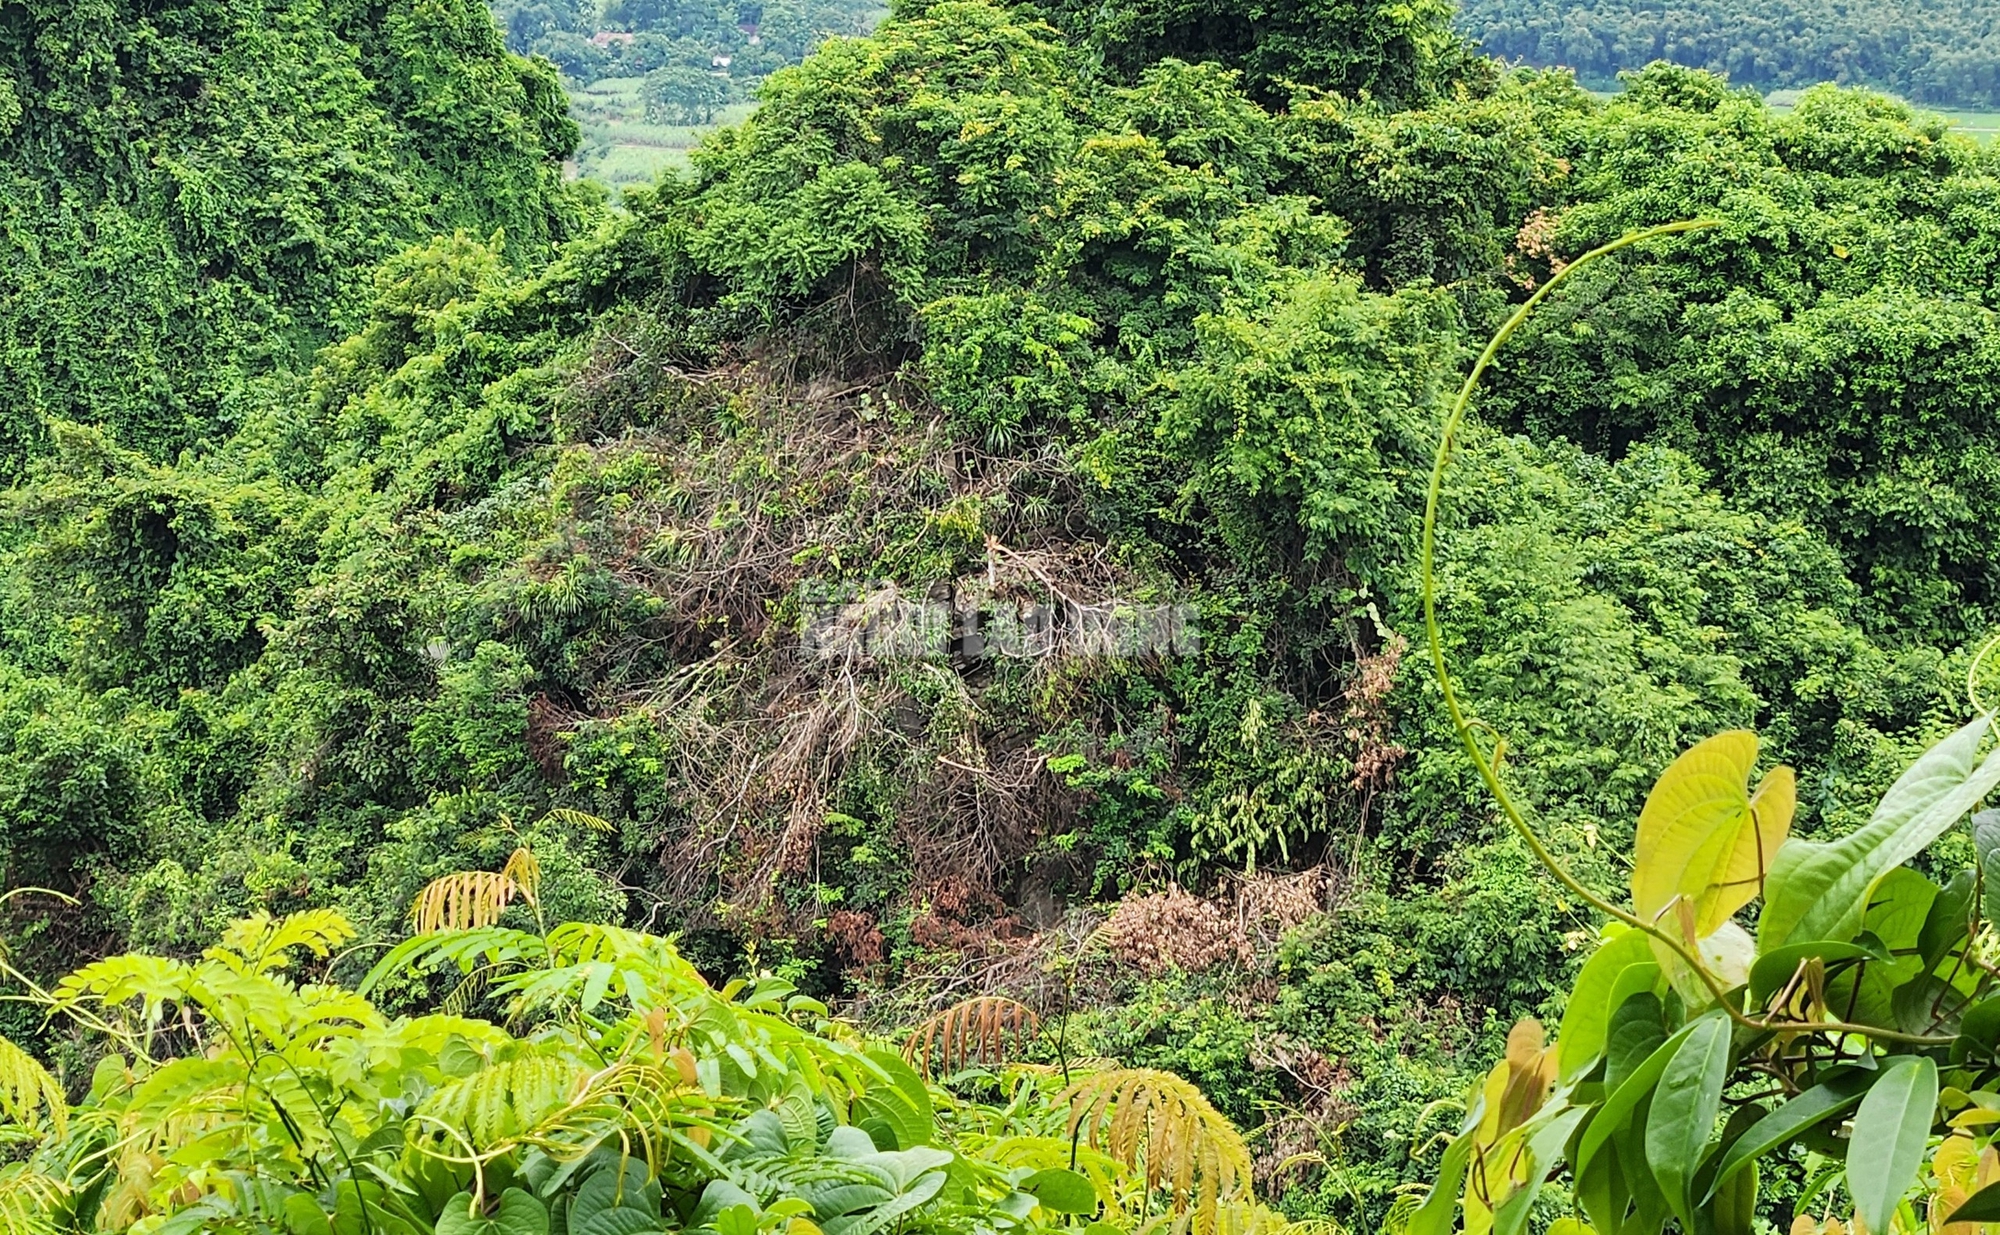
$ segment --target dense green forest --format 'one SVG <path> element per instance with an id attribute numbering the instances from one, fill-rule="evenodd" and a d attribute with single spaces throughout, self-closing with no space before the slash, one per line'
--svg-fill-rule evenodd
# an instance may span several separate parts
<path id="1" fill-rule="evenodd" d="M 1977 0 L 1938 3 L 1910 0 L 1852 3 L 1847 0 L 1684 0 L 1672 4 L 1637 0 L 1465 0 L 1458 24 L 1490 54 L 1543 67 L 1565 66 L 1593 84 L 1610 84 L 1617 74 L 1661 59 L 1726 75 L 1733 83 L 1765 90 L 1804 88 L 1824 82 L 1872 87 L 1932 106 L 1983 109 L 2000 108 L 2000 12 Z"/>
<path id="2" fill-rule="evenodd" d="M 1920 754 L 1959 767 L 1984 738 L 1979 648 L 1999 616 L 2000 157 L 1885 95 L 1821 86 L 1784 114 L 1707 71 L 1653 64 L 1601 101 L 1565 73 L 1504 67 L 1462 41 L 1442 0 L 915 1 L 765 79 L 753 116 L 706 139 L 688 170 L 608 205 L 559 175 L 577 139 L 556 78 L 470 0 L 0 2 L 7 534 L 0 541 L 0 924 L 12 1000 L 0 1012 L 0 1204 L 24 1229 L 350 1233 L 1113 1231 L 1450 1230 L 1457 1183 L 1414 1218 L 1466 1093 L 1506 1044 L 1492 1103 L 1445 1155 L 1578 1126 L 1586 1086 L 1691 1040 L 1754 1116 L 1749 1077 L 1785 1068 L 1739 1052 L 1668 951 L 1635 990 L 1652 1010 L 1572 1077 L 1518 1020 L 1604 1004 L 1599 927 L 1629 881 L 1639 913 L 1676 913 L 1638 877 L 1662 862 L 1647 793 L 1683 750 L 1741 728 L 1721 781 L 1784 763 L 1784 828 L 1753 827 L 1750 873 L 1684 887 L 1685 948 L 1706 947 L 1763 888 L 1765 838 L 1803 845 L 1853 833 Z M 1995 970 L 1991 930 L 1882 920 L 1867 879 L 1845 933 L 1759 927 L 1794 962 L 1851 996 L 1830 1048 L 1835 1072 L 1907 1030 L 1908 1002 Z M 1886 1210 L 1798 1146 L 1747 1191 L 1765 1221 Z M 1452 394 L 1494 329 L 1559 277 L 1477 388 L 1439 493 L 1435 562 L 1419 557 L 1428 481 Z M 1890 847 L 1942 881 L 1989 848 L 1958 822 L 1991 784 L 1959 771 L 1935 844 Z M 1424 651 L 1426 578 L 1471 734 L 1535 829 L 1499 812 Z M 1693 1229 L 1717 1158 L 1637 1215 Z M 1910 996 L 1865 988 L 1852 963 L 1922 954 Z M 1522 1231 L 1530 1207 L 1467 1194 L 1465 1229 Z M 1633 229 L 1699 216 L 1715 225 L 1570 264 Z M 1653 1103 L 1720 1117 L 1689 1063 Z M 1922 1188 L 1971 1187 L 1981 1145 L 1927 1173 Z M 1930 1056 L 1882 1056 L 1907 1095 Z M 2000 1110 L 1967 1071 L 1956 1111 Z M 1552 1186 L 1533 1229 L 1572 1212 Z"/>

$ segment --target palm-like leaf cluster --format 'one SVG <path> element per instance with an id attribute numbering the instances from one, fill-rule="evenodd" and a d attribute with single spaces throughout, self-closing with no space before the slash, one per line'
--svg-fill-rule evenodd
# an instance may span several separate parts
<path id="1" fill-rule="evenodd" d="M 97 1042 L 103 1052 L 86 1096 L 76 1103 L 33 1055 L 0 1038 L 0 1134 L 25 1147 L 0 1173 L 0 1225 L 23 1232 L 133 1231 L 134 1235 L 639 1235 L 670 1230 L 784 1235 L 1026 1235 L 1061 1227 L 1238 1235 L 1282 1223 L 1250 1197 L 1247 1149 L 1235 1131 L 1188 1083 L 1159 1072 L 1081 1071 L 1066 1089 L 1051 1069 L 1009 1060 L 1034 1037 L 1032 1010 L 989 999 L 952 1009 L 912 1035 L 922 1064 L 985 1065 L 1009 1095 L 1001 1105 L 971 1103 L 931 1084 L 899 1051 L 831 1018 L 824 1006 L 771 977 L 714 988 L 664 939 L 611 926 L 572 923 L 537 932 L 501 924 L 507 905 L 536 896 L 533 857 L 520 855 L 488 879 L 450 877 L 425 889 L 414 910 L 419 933 L 388 952 L 353 989 L 313 979 L 355 935 L 341 915 L 325 911 L 238 922 L 196 962 L 133 954 L 97 962 L 28 997 Z M 440 972 L 505 1015 L 506 1026 L 450 1012 L 392 1017 L 373 998 Z"/>

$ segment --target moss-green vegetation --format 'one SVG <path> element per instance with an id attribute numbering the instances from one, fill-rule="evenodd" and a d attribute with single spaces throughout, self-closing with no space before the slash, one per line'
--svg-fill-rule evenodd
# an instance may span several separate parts
<path id="1" fill-rule="evenodd" d="M 537 261 L 581 227 L 581 210 L 561 189 L 558 166 L 577 141 L 552 70 L 506 54 L 482 6 L 475 3 L 178 4 L 162 9 L 105 0 L 93 3 L 14 3 L 0 10 L 0 215 L 7 239 L 0 251 L 0 380 L 9 392 L 0 425 L 0 469 L 17 476 L 25 459 L 44 452 L 48 418 L 108 424 L 129 444 L 166 459 L 185 446 L 217 447 L 242 423 L 274 374 L 305 365 L 316 348 L 365 319 L 370 266 L 408 244 L 456 228 L 503 234 L 511 262 Z"/>
<path id="2" fill-rule="evenodd" d="M 1601 101 L 1563 74 L 1505 70 L 1457 42 L 1443 6 L 1390 3 L 1066 6 L 910 2 L 869 38 L 838 39 L 764 83 L 761 105 L 615 211 L 561 191 L 555 164 L 575 140 L 549 78 L 453 5 L 248 9 L 179 4 L 109 23 L 100 45 L 10 6 L 20 178 L 3 311 L 15 467 L 0 558 L 0 856 L 7 880 L 70 894 L 6 901 L 10 963 L 47 984 L 87 953 L 199 954 L 233 918 L 338 906 L 370 948 L 402 938 L 411 899 L 434 878 L 535 853 L 545 917 L 666 931 L 709 974 L 767 971 L 884 1028 L 979 993 L 1010 996 L 1064 1027 L 1063 1051 L 1186 1074 L 1248 1129 L 1265 1197 L 1368 1229 L 1435 1163 L 1410 1157 L 1523 1013 L 1555 1016 L 1601 922 L 1499 822 L 1419 663 L 1417 532 L 1442 410 L 1479 343 L 1564 261 L 1636 227 L 1705 214 L 1720 226 L 1622 253 L 1577 275 L 1488 375 L 1448 477 L 1437 573 L 1445 647 L 1549 846 L 1589 889 L 1621 888 L 1647 788 L 1692 741 L 1743 726 L 1798 772 L 1797 834 L 1844 831 L 1964 709 L 1963 674 L 1997 614 L 2000 163 L 1991 149 L 1881 95 L 1818 88 L 1784 113 L 1706 73 L 1656 66 Z M 979 635 L 916 657 L 835 637 L 868 621 L 885 638 L 954 607 L 983 617 Z M 1087 617 L 1178 613 L 1144 654 L 1088 655 Z M 8 1030 L 80 1070 L 90 1050 L 21 1010 Z M 140 109 L 145 125 L 100 125 L 75 89 Z M 227 54 L 254 61 L 255 105 L 228 90 Z M 288 90 L 301 61 L 347 92 Z M 1060 613 L 1040 643 L 1007 623 Z M 63 285 L 60 315 L 23 289 Z"/>

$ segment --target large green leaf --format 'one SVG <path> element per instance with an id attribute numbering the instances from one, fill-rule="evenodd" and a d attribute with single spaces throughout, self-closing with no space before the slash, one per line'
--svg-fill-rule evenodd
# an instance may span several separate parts
<path id="1" fill-rule="evenodd" d="M 1080 1173 L 1062 1168 L 1047 1168 L 1030 1175 L 1018 1185 L 1020 1190 L 1034 1196 L 1040 1206 L 1054 1213 L 1073 1214 L 1094 1214 L 1098 1207 L 1098 1196 L 1094 1185 Z"/>
<path id="2" fill-rule="evenodd" d="M 1645 1156 L 1671 1208 L 1686 1230 L 1693 1230 L 1693 1179 L 1712 1137 L 1731 1060 L 1731 1021 L 1717 1015 L 1696 1021 L 1688 1036 L 1665 1065 L 1650 1108 L 1645 1135 Z"/>
<path id="3" fill-rule="evenodd" d="M 900 1149 L 906 1149 L 930 1143 L 935 1134 L 935 1114 L 928 1089 L 919 1075 L 895 1050 L 870 1049 L 866 1057 L 882 1073 L 888 1085 L 874 1084 L 854 1102 L 855 1116 L 880 1119 L 894 1131 Z"/>
<path id="4" fill-rule="evenodd" d="M 1606 1089 L 1614 1093 L 1669 1037 L 1664 1024 L 1664 1010 L 1658 997 L 1648 990 L 1628 997 L 1613 1011 L 1606 1048 Z"/>
<path id="5" fill-rule="evenodd" d="M 550 1216 L 544 1204 L 528 1192 L 510 1187 L 502 1193 L 493 1213 L 487 1216 L 473 1208 L 471 1193 L 461 1193 L 449 1202 L 436 1224 L 435 1235 L 550 1235 Z"/>
<path id="6" fill-rule="evenodd" d="M 1936 897 L 1920 934 L 1919 947 L 1924 969 L 1934 968 L 1941 959 L 1959 949 L 1969 935 L 1972 919 L 1972 905 L 1978 880 L 1973 869 L 1964 867 Z"/>
<path id="7" fill-rule="evenodd" d="M 1644 933 L 1619 927 L 1600 946 L 1580 972 L 1561 1021 L 1557 1041 L 1560 1051 L 1560 1078 L 1565 1082 L 1587 1071 L 1605 1051 L 1612 1014 L 1633 992 L 1651 989 L 1660 973 L 1652 952 L 1650 939 Z"/>
<path id="8" fill-rule="evenodd" d="M 1658 1046 L 1615 1087 L 1587 1124 L 1578 1143 L 1573 1163 L 1576 1174 L 1581 1177 L 1613 1137 L 1631 1121 L 1635 1110 L 1650 1098 L 1668 1062 L 1697 1024 L 1705 1023 L 1713 1017 L 1704 1017 L 1701 1021 L 1685 1026 Z M 1627 1003 L 1640 1003 L 1641 996 Z"/>
<path id="9" fill-rule="evenodd" d="M 423 1235 L 429 1225 L 411 1211 L 404 1200 L 373 1180 L 355 1181 L 341 1180 L 335 1187 L 335 1208 L 331 1224 L 336 1235 Z"/>
<path id="10" fill-rule="evenodd" d="M 1749 1166 L 1766 1153 L 1788 1143 L 1801 1132 L 1858 1103 L 1874 1075 L 1857 1070 L 1807 1090 L 1767 1113 L 1731 1144 L 1721 1161 L 1709 1195 L 1713 1196 L 1738 1172 Z"/>
<path id="11" fill-rule="evenodd" d="M 1527 1138 L 1525 1149 L 1528 1159 L 1528 1170 L 1524 1179 L 1494 1213 L 1492 1235 L 1522 1235 L 1537 1196 L 1577 1125 L 1588 1112 L 1588 1108 L 1572 1107 L 1547 1116 Z"/>
<path id="12" fill-rule="evenodd" d="M 1836 842 L 1820 843 L 1790 839 L 1778 853 L 1766 883 L 1765 906 L 1758 927 L 1759 951 L 1767 953 L 1790 942 L 1817 939 L 1849 940 L 1859 932 L 1871 889 L 1884 875 L 1920 853 L 2000 782 L 2000 751 L 1980 762 L 1977 751 L 1990 723 L 1983 715 L 1927 751 L 1889 790 L 1866 825 Z"/>
<path id="13" fill-rule="evenodd" d="M 1759 1184 L 1759 1171 L 1753 1161 L 1747 1170 L 1738 1172 L 1716 1192 L 1707 1208 L 1714 1235 L 1752 1235 L 1755 1229 L 1756 1202 Z"/>
<path id="14" fill-rule="evenodd" d="M 1972 830 L 1977 858 L 1982 875 L 1982 915 L 1987 922 L 2000 922 L 2000 809 L 1988 809 L 1975 815 L 1972 822 Z"/>
<path id="15" fill-rule="evenodd" d="M 1946 1226 L 1961 1222 L 2000 1222 L 2000 1183 L 1993 1183 L 1975 1192 L 1945 1219 Z"/>
<path id="16" fill-rule="evenodd" d="M 1635 909 L 1647 921 L 1658 920 L 1678 898 L 1693 907 L 1696 938 L 1706 937 L 1760 893 L 1764 876 L 1789 831 L 1795 804 L 1794 776 L 1789 768 L 1774 768 L 1752 798 L 1747 783 L 1759 746 L 1754 733 L 1735 730 L 1710 737 L 1681 755 L 1661 776 L 1650 793 L 1638 821 L 1631 887 Z"/>
<path id="17" fill-rule="evenodd" d="M 661 1218 L 662 1196 L 660 1185 L 648 1178 L 645 1163 L 629 1157 L 599 1168 L 586 1177 L 569 1203 L 566 1223 L 568 1235 L 640 1235 L 665 1229 Z"/>
<path id="18" fill-rule="evenodd" d="M 870 1235 L 897 1222 L 905 1215 L 927 1204 L 938 1195 L 947 1181 L 946 1172 L 939 1170 L 922 1175 L 911 1181 L 906 1189 L 884 1204 L 863 1213 L 852 1213 L 826 1221 L 822 1226 L 827 1235 Z"/>
<path id="19" fill-rule="evenodd" d="M 1964 1013 L 1961 1019 L 1958 1040 L 1953 1044 L 1952 1055 L 1954 1062 L 1963 1062 L 1975 1048 L 1989 1055 L 2000 1051 L 2000 996 L 1993 996 L 1976 1005 Z"/>
<path id="20" fill-rule="evenodd" d="M 1933 1120 L 1939 1089 L 1936 1065 L 1926 1056 L 1905 1056 L 1886 1067 L 1862 1100 L 1854 1118 L 1846 1166 L 1848 1185 L 1856 1206 L 1856 1216 L 1871 1231 L 1888 1231 L 1897 1205 L 1916 1178 Z"/>

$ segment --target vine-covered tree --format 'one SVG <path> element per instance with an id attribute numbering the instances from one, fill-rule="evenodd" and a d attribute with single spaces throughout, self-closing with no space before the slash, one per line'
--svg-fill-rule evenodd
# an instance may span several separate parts
<path id="1" fill-rule="evenodd" d="M 560 182 L 560 164 L 577 139 L 552 72 L 506 53 L 487 11 L 472 0 L 375 6 L 250 4 L 195 0 L 144 6 L 116 0 L 13 0 L 0 7 L 0 284 L 0 382 L 11 392 L 0 416 L 0 470 L 12 475 L 46 447 L 45 420 L 59 418 L 106 424 L 128 445 L 167 459 L 185 447 L 220 444 L 243 419 L 267 380 L 308 365 L 312 353 L 365 306 L 371 264 L 436 231 L 501 232 L 515 261 L 530 262 L 576 231 L 581 215 Z"/>

